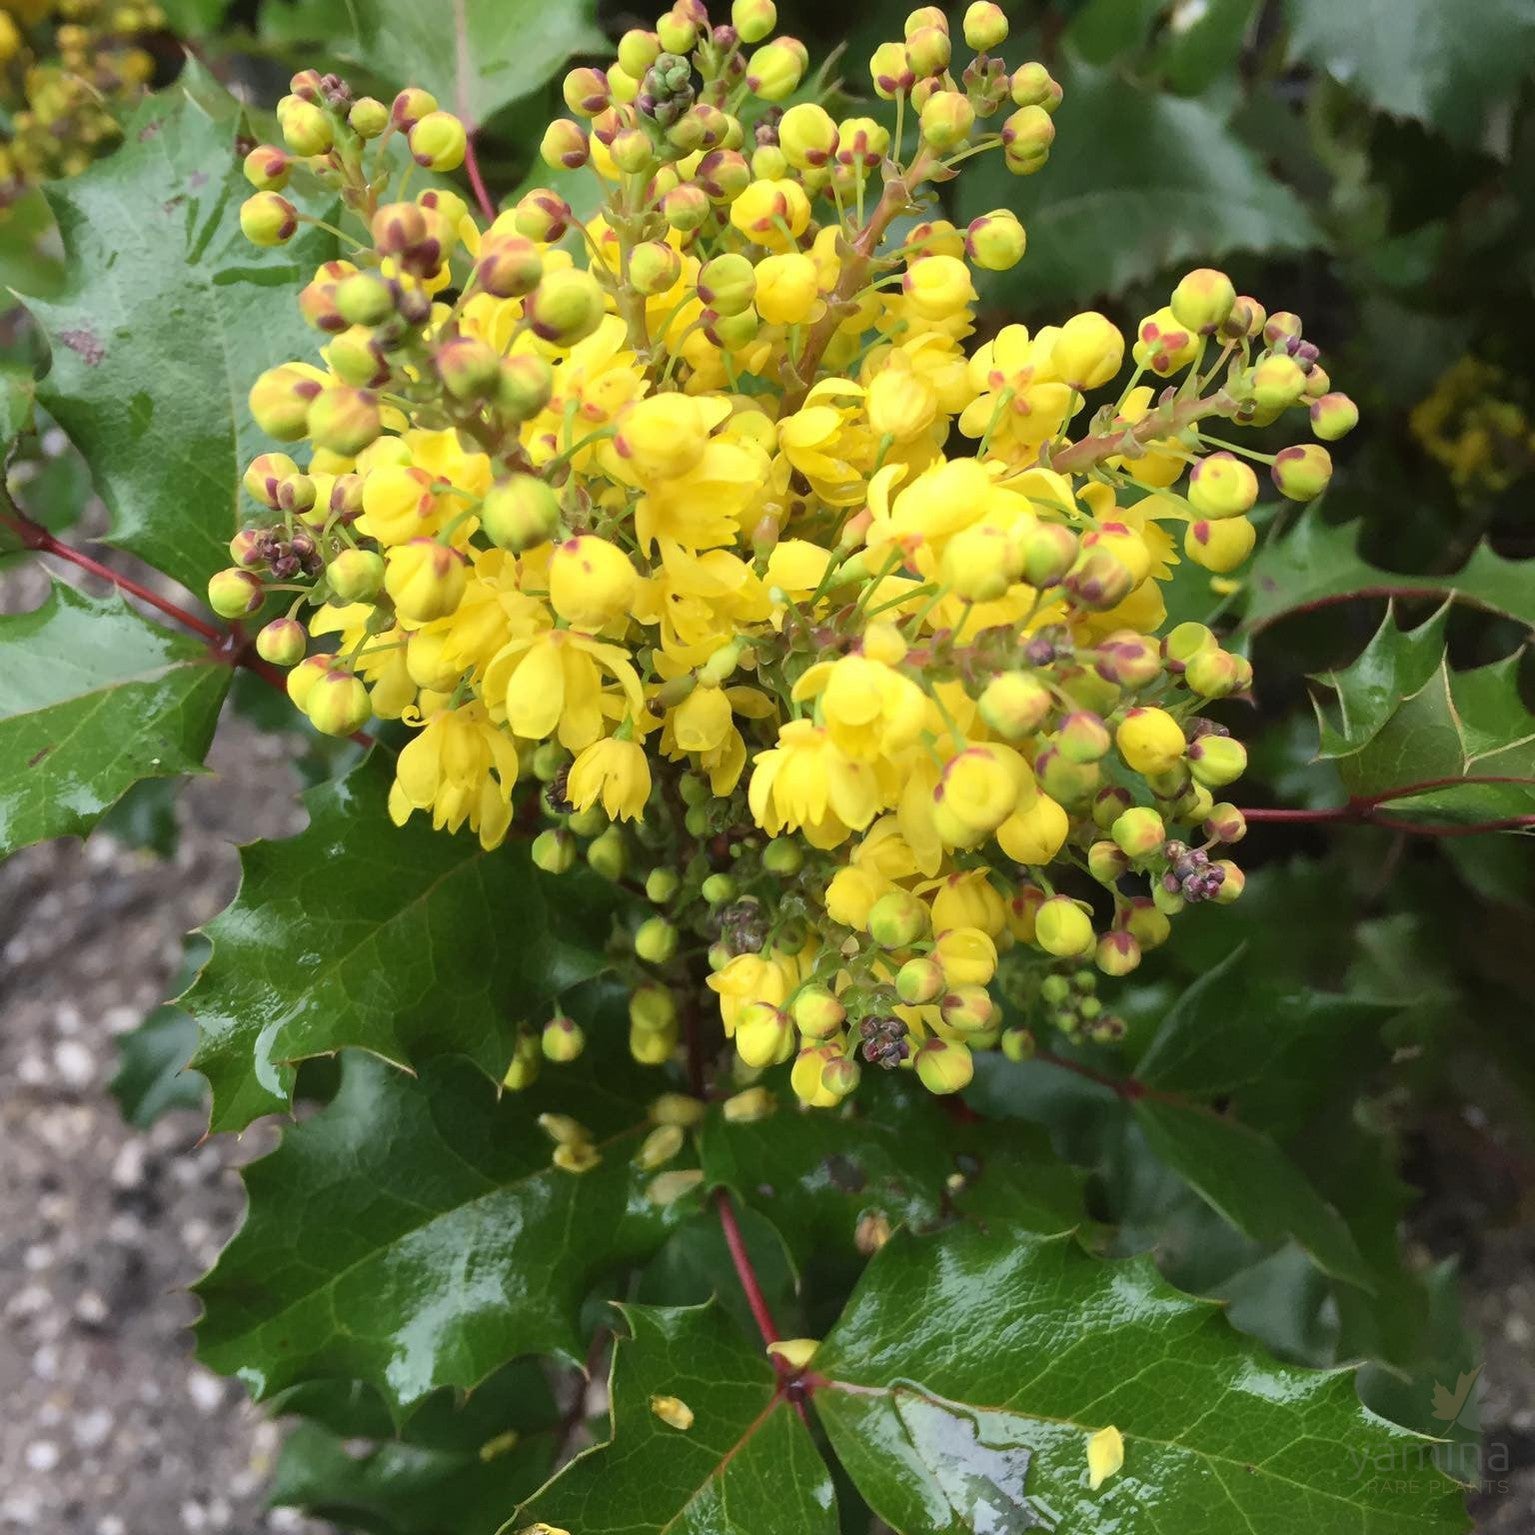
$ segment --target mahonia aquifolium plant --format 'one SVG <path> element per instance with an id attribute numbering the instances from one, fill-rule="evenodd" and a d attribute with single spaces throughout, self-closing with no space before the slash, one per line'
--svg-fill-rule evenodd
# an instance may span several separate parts
<path id="1" fill-rule="evenodd" d="M 144 35 L 164 26 L 165 18 L 158 6 L 145 0 L 8 0 L 0 10 L 0 102 L 9 120 L 9 130 L 0 139 L 0 208 L 6 207 L 30 186 L 48 179 L 77 175 L 117 141 L 120 131 L 113 109 L 131 104 L 152 79 L 153 57 L 139 44 Z"/>
<path id="2" fill-rule="evenodd" d="M 1188 903 L 1235 900 L 1243 875 L 1221 852 L 1245 833 L 1241 812 L 1217 797 L 1245 768 L 1244 747 L 1200 711 L 1250 685 L 1250 666 L 1199 623 L 1168 627 L 1160 588 L 1181 556 L 1226 579 L 1253 550 L 1259 461 L 1282 496 L 1307 501 L 1328 484 L 1330 455 L 1313 441 L 1266 456 L 1206 435 L 1303 412 L 1324 441 L 1355 424 L 1293 313 L 1269 314 L 1216 270 L 1191 271 L 1129 342 L 1097 312 L 973 344 L 976 270 L 1008 269 L 1025 255 L 1025 229 L 1003 208 L 957 228 L 937 215 L 934 190 L 983 152 L 1024 176 L 1046 164 L 1061 90 L 1041 64 L 1004 62 L 1005 16 L 983 0 L 965 13 L 963 68 L 941 11 L 923 7 L 869 61 L 873 90 L 896 108 L 893 134 L 870 117 L 833 118 L 806 86 L 806 49 L 774 31 L 772 0 L 738 0 L 726 25 L 682 0 L 649 30 L 625 34 L 612 69 L 575 68 L 541 147 L 548 166 L 595 177 L 604 206 L 584 223 L 554 190 L 534 190 L 482 228 L 456 193 L 395 185 L 384 145 L 403 134 L 416 163 L 446 173 L 465 159 L 465 126 L 419 87 L 386 105 L 308 71 L 278 107 L 284 143 L 251 152 L 243 227 L 258 245 L 287 241 L 308 217 L 283 192 L 305 170 L 363 222 L 370 244 L 319 269 L 298 300 L 322 339 L 321 363 L 287 362 L 256 380 L 250 402 L 261 429 L 308 454 L 262 453 L 244 478 L 256 511 L 208 595 L 232 619 L 292 592 L 290 612 L 261 628 L 257 645 L 317 729 L 346 735 L 377 716 L 416 731 L 399 755 L 390 813 L 475 832 L 487 850 L 544 815 L 531 855 L 554 875 L 585 861 L 648 897 L 652 910 L 625 938 L 635 1057 L 667 1062 L 704 977 L 746 1079 L 791 1058 L 793 1091 L 808 1105 L 836 1105 L 869 1067 L 911 1069 L 935 1093 L 963 1089 L 977 1048 L 1032 1052 L 1029 1028 L 1003 1029 L 991 982 L 1068 1036 L 1112 1039 L 1123 1027 L 1097 997 L 1096 976 L 1130 973 Z M 512 1087 L 583 1049 L 578 1026 L 559 1015 L 525 1039 L 506 1075 Z"/>

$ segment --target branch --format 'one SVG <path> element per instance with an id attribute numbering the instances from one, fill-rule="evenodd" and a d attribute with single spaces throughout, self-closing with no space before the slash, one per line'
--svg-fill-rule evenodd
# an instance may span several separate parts
<path id="1" fill-rule="evenodd" d="M 479 206 L 486 219 L 492 221 L 497 217 L 497 210 L 482 176 L 475 152 L 474 133 L 467 134 L 464 159 L 464 167 Z"/>
<path id="2" fill-rule="evenodd" d="M 765 1344 L 773 1344 L 781 1340 L 745 1245 L 728 1190 L 721 1189 L 716 1192 L 716 1206 L 725 1239 L 736 1273 Z"/>
<path id="3" fill-rule="evenodd" d="M 52 555 L 103 580 L 186 628 L 207 643 L 210 656 L 220 664 L 246 669 L 286 696 L 286 680 L 281 672 L 254 652 L 252 643 L 237 624 L 223 630 L 139 582 L 67 544 L 12 503 L 0 512 L 0 523 L 12 528 L 25 547 L 40 554 Z M 361 729 L 349 738 L 365 748 L 371 748 L 377 740 Z"/>
<path id="4" fill-rule="evenodd" d="M 1374 795 L 1353 797 L 1343 806 L 1314 810 L 1291 808 L 1242 808 L 1240 812 L 1247 822 L 1302 825 L 1347 824 L 1376 826 L 1403 834 L 1436 837 L 1458 837 L 1509 830 L 1535 829 L 1535 814 L 1518 815 L 1469 823 L 1447 822 L 1413 823 L 1389 814 L 1391 802 L 1438 789 L 1464 786 L 1505 784 L 1535 786 L 1535 779 L 1521 776 L 1495 775 L 1467 775 L 1436 778 L 1401 786 Z"/>

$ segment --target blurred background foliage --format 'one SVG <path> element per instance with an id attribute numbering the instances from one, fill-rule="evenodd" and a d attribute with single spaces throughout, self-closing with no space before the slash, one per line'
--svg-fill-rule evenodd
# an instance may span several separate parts
<path id="1" fill-rule="evenodd" d="M 1338 471 L 1320 511 L 1276 511 L 1246 587 L 1232 593 L 1188 565 L 1170 590 L 1175 613 L 1245 633 L 1257 675 L 1254 697 L 1222 715 L 1253 750 L 1243 805 L 1322 813 L 1383 785 L 1438 778 L 1448 733 L 1465 745 L 1466 675 L 1500 662 L 1485 737 L 1514 774 L 1535 775 L 1526 644 L 1535 618 L 1535 396 L 1535 4 L 1506 0 L 1034 0 L 1005 9 L 1066 89 L 1049 168 L 1026 181 L 1008 177 L 995 155 L 957 183 L 956 222 L 1002 205 L 1018 210 L 1030 237 L 1024 262 L 985 284 L 980 328 L 1051 323 L 1075 307 L 1097 307 L 1130 330 L 1190 264 L 1219 264 L 1268 307 L 1301 313 L 1334 381 L 1359 402 L 1362 427 L 1334 449 Z M 1131 1071 L 1171 1008 L 1214 1008 L 1238 1045 L 1263 1059 L 1266 1020 L 1296 1000 L 1349 999 L 1355 1012 L 1315 1019 L 1307 1057 L 1266 1063 L 1288 1090 L 1267 1107 L 1261 1078 L 1243 1083 L 1245 1117 L 1283 1145 L 1347 1222 L 1378 1283 L 1376 1297 L 1337 1285 L 1250 1220 L 1219 1217 L 1120 1099 L 1085 1080 L 989 1059 L 972 1099 L 980 1112 L 1042 1122 L 1067 1157 L 1090 1170 L 1089 1205 L 1113 1251 L 1152 1249 L 1175 1284 L 1229 1299 L 1232 1319 L 1287 1357 L 1317 1364 L 1368 1356 L 1367 1401 L 1417 1428 L 1437 1430 L 1425 1381 L 1454 1379 L 1476 1350 L 1459 1322 L 1453 1257 L 1475 1262 L 1477 1228 L 1526 1217 L 1535 1116 L 1535 1011 L 1527 935 L 1535 915 L 1535 871 L 1524 836 L 1433 834 L 1507 813 L 1505 805 L 1432 797 L 1391 827 L 1319 819 L 1254 823 L 1242 852 L 1250 883 L 1238 906 L 1189 914 L 1115 1000 L 1129 1024 L 1123 1063 Z M 416 0 L 173 0 L 154 50 L 162 84 L 178 69 L 177 37 L 256 108 L 276 99 L 293 67 L 328 64 L 378 93 L 452 73 L 450 31 L 423 27 Z M 490 185 L 508 191 L 550 180 L 535 151 L 570 56 L 604 60 L 604 41 L 651 16 L 586 0 L 466 0 L 484 25 L 479 152 Z M 880 39 L 898 32 L 904 5 L 780 0 L 781 24 L 820 56 L 846 44 L 830 74 L 865 113 L 865 62 Z M 46 527 L 62 531 L 87 503 L 88 470 L 47 422 L 9 467 L 12 489 Z M 135 1120 L 186 1096 L 166 1080 L 186 1054 L 192 1021 L 171 1006 L 130 1041 L 120 1090 Z M 58 279 L 44 205 L 29 199 L 0 230 L 0 279 L 22 294 L 46 294 Z M 170 781 L 136 788 L 108 823 L 120 837 L 163 852 L 174 835 Z M 320 1506 L 335 1437 L 320 1414 L 282 1475 L 293 1500 Z M 20 310 L 7 317 L 3 385 L 24 394 L 42 357 Z M 1334 699 L 1367 709 L 1371 687 L 1410 691 L 1422 717 L 1387 708 L 1363 737 Z M 431 1529 L 365 1487 L 351 1512 L 366 1529 Z M 451 1434 L 416 1461 L 402 1445 L 390 1473 L 439 1478 L 458 1450 Z M 235 703 L 268 729 L 296 728 L 281 698 L 241 685 Z M 682 1299 L 690 1264 L 667 1260 L 648 1283 L 645 1299 Z M 305 759 L 314 780 L 337 771 L 334 745 Z"/>

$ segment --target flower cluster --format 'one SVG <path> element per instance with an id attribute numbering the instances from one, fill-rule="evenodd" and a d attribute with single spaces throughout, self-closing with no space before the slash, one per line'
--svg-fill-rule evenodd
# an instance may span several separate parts
<path id="1" fill-rule="evenodd" d="M 132 101 L 152 77 L 153 57 L 139 45 L 143 35 L 164 26 L 165 17 L 153 0 L 13 0 L 0 10 L 0 103 L 8 117 L 8 130 L 0 144 L 0 207 L 8 206 L 29 186 L 48 179 L 76 175 L 118 138 L 119 128 L 113 108 Z"/>
<path id="2" fill-rule="evenodd" d="M 981 151 L 1026 175 L 1047 159 L 1061 90 L 1039 63 L 1005 64 L 1002 10 L 973 3 L 956 39 L 938 8 L 918 9 L 870 61 L 870 82 L 894 123 L 824 109 L 797 40 L 776 38 L 772 0 L 737 0 L 727 26 L 682 0 L 649 30 L 626 33 L 613 68 L 573 70 L 541 150 L 550 168 L 587 177 L 601 207 L 585 218 L 555 189 L 534 190 L 483 226 L 442 182 L 407 199 L 389 160 L 403 139 L 411 165 L 452 172 L 466 156 L 465 127 L 418 88 L 386 105 L 307 73 L 278 108 L 285 142 L 252 152 L 244 227 L 257 243 L 284 242 L 307 217 L 284 193 L 296 168 L 310 171 L 366 225 L 368 245 L 318 270 L 299 302 L 321 337 L 320 363 L 285 363 L 256 380 L 250 406 L 261 428 L 304 454 L 263 453 L 245 477 L 256 512 L 209 597 L 230 618 L 259 614 L 275 593 L 296 594 L 256 641 L 319 730 L 346 734 L 376 718 L 405 724 L 390 812 L 476 833 L 487 849 L 526 826 L 537 865 L 556 874 L 581 860 L 645 899 L 614 944 L 633 978 L 630 1048 L 642 1062 L 671 1060 L 708 987 L 743 1076 L 792 1060 L 792 1088 L 808 1105 L 836 1104 L 869 1066 L 912 1070 L 936 1093 L 964 1087 L 976 1047 L 1033 1048 L 1027 1027 L 1004 1028 L 995 993 L 1068 1033 L 1113 1034 L 1095 979 L 1131 972 L 1188 903 L 1235 899 L 1243 877 L 1224 852 L 1246 829 L 1221 792 L 1244 770 L 1244 748 L 1204 710 L 1249 686 L 1250 666 L 1200 623 L 1168 624 L 1161 586 L 1182 557 L 1225 580 L 1253 550 L 1259 462 L 1285 498 L 1316 497 L 1332 469 L 1318 442 L 1261 455 L 1207 434 L 1306 414 L 1317 438 L 1340 437 L 1355 420 L 1292 313 L 1268 314 L 1217 270 L 1191 271 L 1129 339 L 1097 312 L 976 340 L 976 272 L 1006 269 L 1024 256 L 1025 229 L 1003 208 L 958 227 L 942 217 L 935 190 Z M 557 1016 L 509 1064 L 513 1085 L 582 1049 L 580 1030 Z"/>
<path id="3" fill-rule="evenodd" d="M 1469 354 L 1459 359 L 1439 377 L 1432 392 L 1411 410 L 1410 429 L 1427 452 L 1446 469 L 1459 496 L 1470 501 L 1506 490 L 1535 465 L 1535 426 L 1517 396 L 1516 386 L 1502 370 Z"/>

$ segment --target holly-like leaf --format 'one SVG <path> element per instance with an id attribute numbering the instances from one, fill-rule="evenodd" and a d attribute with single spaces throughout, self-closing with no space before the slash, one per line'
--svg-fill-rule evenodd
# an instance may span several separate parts
<path id="1" fill-rule="evenodd" d="M 485 853 L 471 836 L 446 837 L 417 816 L 402 829 L 391 825 L 385 808 L 393 764 L 376 753 L 343 780 L 322 785 L 305 795 L 311 822 L 299 836 L 242 849 L 242 889 L 233 904 L 209 925 L 214 955 L 185 1002 L 203 1031 L 194 1064 L 213 1084 L 213 1130 L 240 1129 L 258 1115 L 287 1108 L 297 1061 L 352 1046 L 409 1066 L 438 1053 L 461 1052 L 498 1079 L 510 1061 L 520 1022 L 540 1019 L 552 1000 L 602 971 L 613 887 L 580 873 L 553 880 L 534 871 L 523 843 Z"/>
<path id="2" fill-rule="evenodd" d="M 502 108 L 537 89 L 577 53 L 609 54 L 611 46 L 595 22 L 595 0 L 451 0 L 442 8 L 423 7 L 414 0 L 349 0 L 359 61 L 394 84 L 425 86 L 447 108 L 463 118 L 472 130 Z"/>
<path id="3" fill-rule="evenodd" d="M 0 671 L 0 855 L 44 838 L 84 834 L 136 781 L 199 771 L 231 678 L 230 668 L 215 661 L 201 642 L 163 630 L 131 609 L 118 593 L 96 599 L 56 583 L 42 606 L 32 612 L 0 618 L 0 641 L 7 663 Z"/>
<path id="4" fill-rule="evenodd" d="M 325 1382 L 294 1388 L 270 1404 L 274 1414 L 302 1414 L 305 1420 L 287 1435 L 270 1494 L 273 1504 L 301 1507 L 313 1515 L 378 1535 L 496 1535 L 510 1509 L 547 1479 L 557 1444 L 555 1406 L 536 1360 L 522 1360 L 502 1368 L 471 1395 L 439 1391 L 422 1404 L 395 1438 L 386 1406 L 361 1383 Z"/>
<path id="5" fill-rule="evenodd" d="M 1352 743 L 1323 720 L 1324 744 L 1335 759 L 1343 782 L 1353 796 L 1379 802 L 1381 814 L 1392 819 L 1458 824 L 1512 821 L 1535 815 L 1535 722 L 1520 697 L 1517 653 L 1489 666 L 1452 672 L 1442 648 L 1430 676 L 1415 692 L 1398 700 L 1398 708 L 1356 749 L 1344 751 Z"/>
<path id="6" fill-rule="evenodd" d="M 52 296 L 61 289 L 65 276 L 54 215 L 41 189 L 33 188 L 9 205 L 5 219 L 0 224 L 0 287 L 13 289 L 20 295 Z"/>
<path id="7" fill-rule="evenodd" d="M 1380 1053 L 1379 1029 L 1400 1005 L 1350 993 L 1328 993 L 1253 974 L 1245 952 L 1240 947 L 1186 988 L 1166 1015 L 1136 1069 L 1136 1079 L 1151 1088 L 1204 1101 L 1230 1097 L 1242 1122 L 1280 1132 L 1298 1130 L 1327 1094 L 1352 1089 L 1361 1071 Z"/>
<path id="8" fill-rule="evenodd" d="M 584 1352 L 578 1315 L 589 1286 L 614 1268 L 649 1256 L 684 1213 L 683 1202 L 657 1206 L 644 1193 L 653 1175 L 630 1161 L 648 1129 L 644 1101 L 651 1079 L 603 1054 L 600 1073 L 584 1063 L 550 1072 L 526 1093 L 501 1095 L 469 1062 L 452 1058 L 426 1063 L 417 1079 L 365 1054 L 344 1055 L 341 1088 L 323 1113 L 288 1130 L 278 1151 L 246 1169 L 247 1220 L 198 1290 L 206 1311 L 199 1328 L 199 1355 L 214 1369 L 239 1375 L 258 1399 L 305 1380 L 343 1377 L 376 1387 L 398 1417 L 439 1386 L 473 1387 L 506 1361 L 521 1353 L 556 1353 L 576 1362 Z M 602 1158 L 583 1174 L 552 1165 L 552 1142 L 536 1120 L 541 1112 L 576 1116 Z"/>
<path id="9" fill-rule="evenodd" d="M 1317 234 L 1304 207 L 1227 129 L 1221 117 L 1200 102 L 1166 95 L 1114 73 L 1077 65 L 1063 75 L 1064 98 L 1056 118 L 1059 133 L 1046 168 L 1022 181 L 1007 172 L 998 154 L 986 158 L 957 183 L 961 222 L 1000 206 L 1014 208 L 1027 229 L 1029 249 L 1014 278 L 987 285 L 1032 307 L 1093 298 L 1184 263 L 1215 260 L 1234 250 L 1300 250 L 1314 244 Z"/>
<path id="10" fill-rule="evenodd" d="M 1347 667 L 1312 679 L 1326 686 L 1335 696 L 1335 707 L 1330 709 L 1314 698 L 1321 736 L 1319 756 L 1334 759 L 1364 749 L 1379 733 L 1406 699 L 1413 697 L 1429 683 L 1443 660 L 1450 607 L 1448 601 L 1434 616 L 1413 630 L 1400 629 L 1395 620 L 1394 606 L 1389 604 L 1380 626 L 1361 655 Z"/>
<path id="11" fill-rule="evenodd" d="M 776 1113 L 758 1120 L 733 1124 L 717 1113 L 704 1123 L 700 1139 L 700 1158 L 709 1186 L 724 1186 L 774 1220 L 798 1262 L 854 1258 L 858 1221 L 866 1214 L 882 1213 L 890 1223 L 924 1229 L 974 1204 L 979 1213 L 1002 1212 L 1031 1229 L 1054 1233 L 1082 1220 L 1080 1178 L 1051 1152 L 1043 1135 L 953 1118 L 944 1105 L 905 1075 L 867 1071 L 857 1094 L 838 1111 L 799 1111 L 786 1093 Z"/>
<path id="12" fill-rule="evenodd" d="M 1201 1107 L 1146 1096 L 1133 1103 L 1134 1113 L 1152 1151 L 1182 1176 L 1201 1197 L 1248 1237 L 1267 1245 L 1293 1240 L 1328 1274 L 1369 1291 L 1372 1277 L 1341 1215 L 1328 1204 L 1272 1139 L 1245 1125 Z"/>
<path id="13" fill-rule="evenodd" d="M 252 247 L 239 230 L 239 206 L 248 192 L 235 142 L 245 126 L 241 107 L 198 66 L 190 62 L 179 84 L 147 100 L 126 124 L 124 145 L 79 177 L 49 185 L 67 255 L 66 283 L 56 296 L 28 301 L 52 345 L 52 364 L 38 395 L 86 457 L 113 518 L 108 538 L 196 591 L 212 571 L 229 563 L 226 544 L 237 528 L 240 475 L 251 456 L 273 447 L 250 419 L 247 391 L 263 368 L 314 354 L 314 335 L 303 322 L 292 296 L 334 250 L 329 234 L 305 230 L 282 249 Z"/>
<path id="14" fill-rule="evenodd" d="M 1144 1257 L 1112 1263 L 1091 1258 L 1069 1237 L 1042 1239 L 1026 1232 L 957 1227 L 928 1240 L 901 1233 L 877 1255 L 815 1359 L 815 1407 L 837 1452 L 872 1507 L 894 1529 L 907 1532 L 1140 1529 L 1153 1532 L 1318 1531 L 1331 1535 L 1427 1535 L 1467 1528 L 1460 1490 L 1432 1468 L 1429 1442 L 1376 1418 L 1360 1406 L 1350 1371 L 1312 1372 L 1275 1362 L 1230 1328 L 1217 1305 L 1176 1292 Z M 1123 1437 L 1124 1465 L 1094 1490 L 1088 1477 L 1088 1438 L 1112 1426 Z"/>
<path id="15" fill-rule="evenodd" d="M 691 1308 L 623 1307 L 632 1337 L 616 1344 L 612 1379 L 612 1434 L 609 1442 L 584 1453 L 518 1511 L 508 1530 L 544 1525 L 588 1535 L 822 1535 L 835 1535 L 838 1525 L 830 1473 L 760 1347 L 746 1338 L 718 1307 Z M 655 1407 L 668 1397 L 691 1415 L 687 1420 L 667 1403 L 669 1422 Z"/>
<path id="16" fill-rule="evenodd" d="M 1353 598 L 1376 597 L 1441 597 L 1511 617 L 1535 630 L 1535 585 L 1529 562 L 1505 559 L 1485 544 L 1478 545 L 1459 572 L 1449 576 L 1394 573 L 1374 566 L 1356 552 L 1357 525 L 1327 523 L 1319 509 L 1308 508 L 1285 537 L 1268 542 L 1255 559 L 1248 582 L 1249 596 L 1244 628 L 1255 633 L 1290 613 Z"/>
<path id="17" fill-rule="evenodd" d="M 1478 0 L 1473 13 L 1430 0 L 1288 0 L 1291 56 L 1321 66 L 1386 113 L 1417 119 L 1464 143 L 1477 142 L 1502 100 L 1513 95 L 1528 72 L 1528 62 L 1535 50 L 1535 13 L 1525 0 Z"/>

